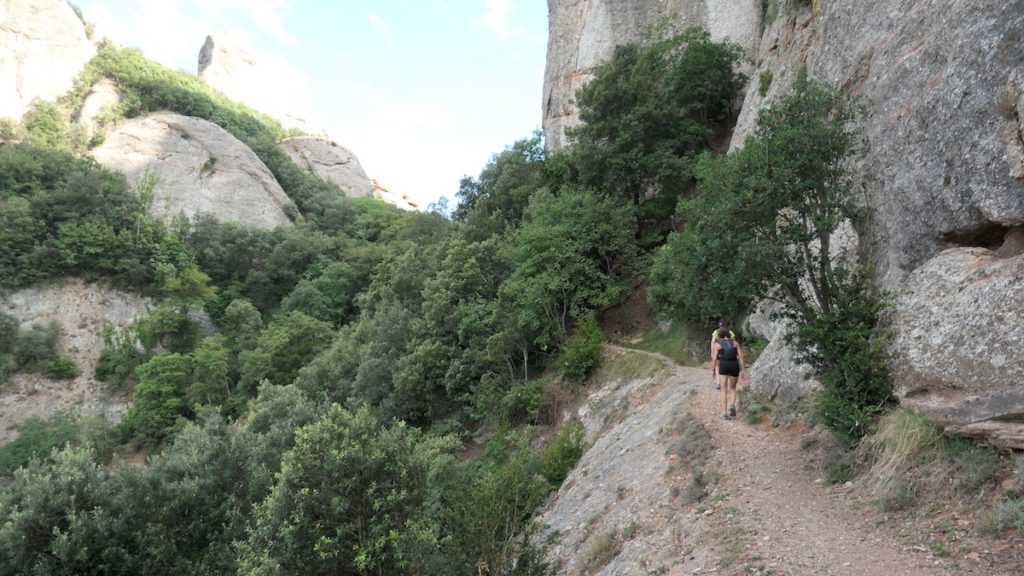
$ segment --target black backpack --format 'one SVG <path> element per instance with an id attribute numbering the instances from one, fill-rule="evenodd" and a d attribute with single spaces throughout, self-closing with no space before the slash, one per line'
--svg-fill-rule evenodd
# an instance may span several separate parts
<path id="1" fill-rule="evenodd" d="M 718 353 L 718 360 L 733 361 L 737 360 L 737 350 L 732 340 L 728 338 L 719 338 L 717 341 L 720 346 Z"/>

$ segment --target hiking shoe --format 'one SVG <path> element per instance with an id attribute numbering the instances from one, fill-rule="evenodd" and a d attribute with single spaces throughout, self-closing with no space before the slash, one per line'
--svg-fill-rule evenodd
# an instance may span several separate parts
<path id="1" fill-rule="evenodd" d="M 730 404 L 729 407 L 729 416 L 732 417 L 736 416 L 737 413 L 735 404 Z"/>
<path id="2" fill-rule="evenodd" d="M 719 417 L 723 420 L 729 420 L 730 418 L 729 414 L 727 413 L 722 413 Z"/>
<path id="3" fill-rule="evenodd" d="M 716 382 L 715 388 L 716 390 L 720 390 L 721 388 L 721 384 L 718 382 Z"/>

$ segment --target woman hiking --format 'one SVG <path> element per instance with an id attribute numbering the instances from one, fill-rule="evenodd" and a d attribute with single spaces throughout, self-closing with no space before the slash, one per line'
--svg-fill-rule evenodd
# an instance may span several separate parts
<path id="1" fill-rule="evenodd" d="M 722 326 L 717 332 L 711 351 L 712 369 L 717 372 L 722 393 L 722 410 L 721 417 L 726 420 L 737 415 L 736 406 L 738 402 L 738 380 L 741 373 L 745 374 L 743 352 L 741 347 L 728 327 Z M 731 392 L 732 402 L 729 402 Z"/>

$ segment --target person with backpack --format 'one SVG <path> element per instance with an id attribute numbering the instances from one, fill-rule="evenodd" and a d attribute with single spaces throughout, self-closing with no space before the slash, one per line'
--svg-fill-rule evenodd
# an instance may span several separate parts
<path id="1" fill-rule="evenodd" d="M 726 419 L 736 416 L 738 400 L 738 381 L 741 373 L 745 374 L 743 351 L 733 332 L 725 326 L 721 326 L 712 345 L 712 370 L 717 372 L 720 388 L 722 392 L 722 409 L 721 418 Z M 729 402 L 731 393 L 732 402 Z"/>
<path id="2" fill-rule="evenodd" d="M 714 354 L 714 346 L 721 330 L 723 333 L 727 332 L 730 338 L 735 339 L 735 335 L 732 331 L 728 329 L 727 324 L 724 319 L 718 319 L 718 328 L 712 332 L 710 344 L 712 348 L 712 354 Z M 718 379 L 715 367 L 713 364 L 712 371 L 712 378 L 715 383 L 716 390 L 721 389 L 721 385 Z"/>

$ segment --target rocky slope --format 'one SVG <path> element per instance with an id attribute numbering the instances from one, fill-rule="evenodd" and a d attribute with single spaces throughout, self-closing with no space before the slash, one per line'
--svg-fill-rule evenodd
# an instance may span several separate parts
<path id="1" fill-rule="evenodd" d="M 56 381 L 36 374 L 14 374 L 0 394 L 0 445 L 16 437 L 17 427 L 31 417 L 47 418 L 59 412 L 76 410 L 83 414 L 102 414 L 114 422 L 128 409 L 124 399 L 104 393 L 103 386 L 95 381 L 93 375 L 103 347 L 102 332 L 104 324 L 120 331 L 147 313 L 149 302 L 142 297 L 74 280 L 42 287 L 19 290 L 0 300 L 0 309 L 18 319 L 22 328 L 27 329 L 34 324 L 56 323 L 60 329 L 59 352 L 73 361 L 79 373 L 75 379 Z"/>

